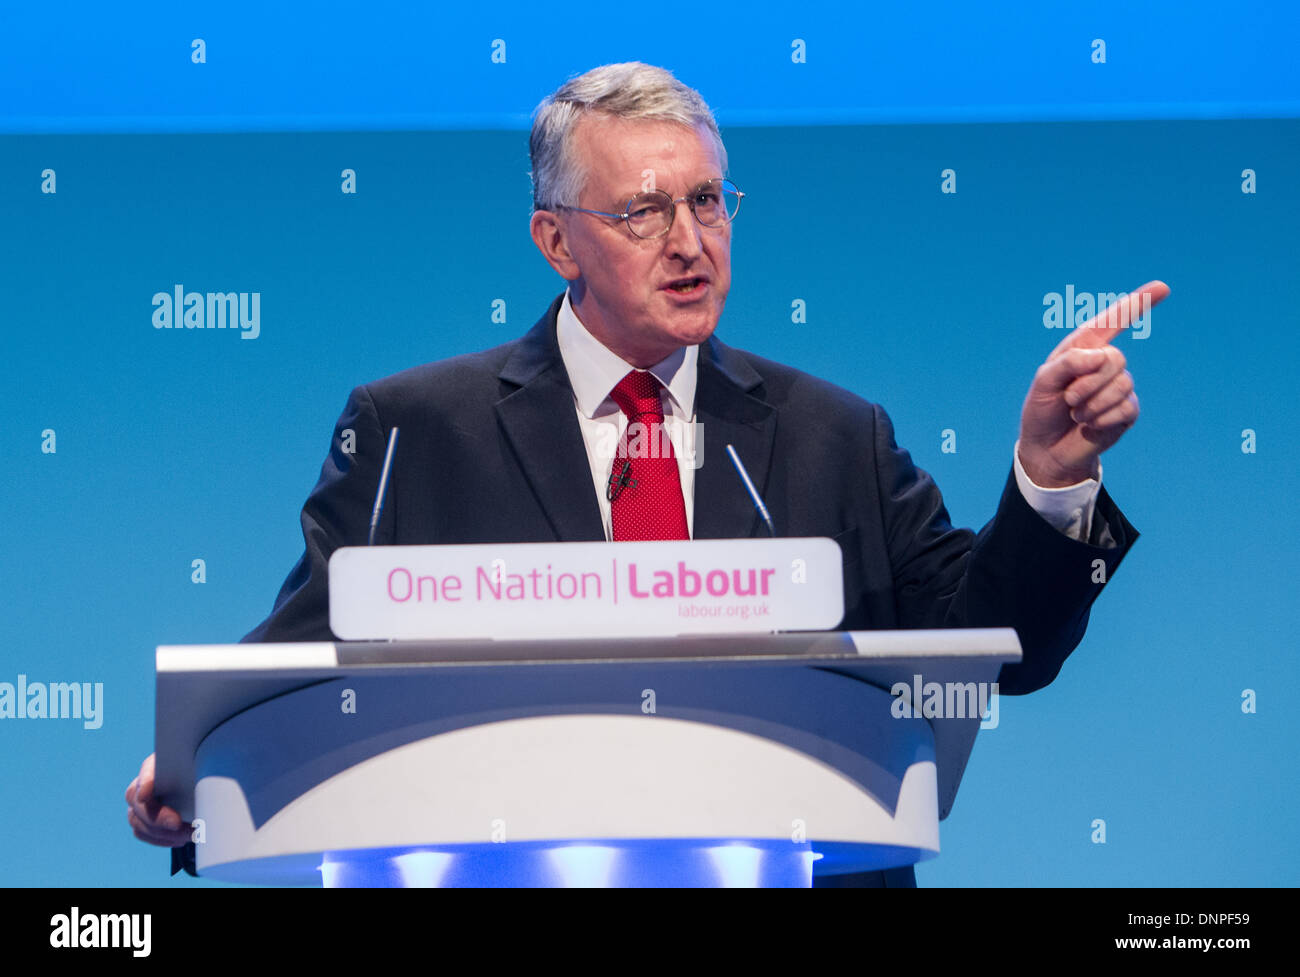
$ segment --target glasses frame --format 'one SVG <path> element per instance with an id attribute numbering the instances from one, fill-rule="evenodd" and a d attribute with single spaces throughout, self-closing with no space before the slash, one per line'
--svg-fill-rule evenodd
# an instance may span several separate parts
<path id="1" fill-rule="evenodd" d="M 697 222 L 703 227 L 716 228 L 725 226 L 733 221 L 739 212 L 740 205 L 746 195 L 728 178 L 714 178 L 697 185 L 688 195 L 675 199 L 665 191 L 658 189 L 637 194 L 630 198 L 625 206 L 625 212 L 621 213 L 606 212 L 584 208 L 561 205 L 557 208 L 622 220 L 633 235 L 639 239 L 651 240 L 664 236 L 670 232 L 675 221 L 678 203 L 686 202 Z M 706 224 L 700 217 L 695 208 L 694 197 L 701 189 L 715 183 L 729 185 L 737 196 L 736 212 L 717 224 Z M 668 224 L 658 233 L 651 235 L 640 235 L 630 223 L 633 202 L 639 197 L 650 194 L 658 194 L 669 199 L 670 203 Z"/>

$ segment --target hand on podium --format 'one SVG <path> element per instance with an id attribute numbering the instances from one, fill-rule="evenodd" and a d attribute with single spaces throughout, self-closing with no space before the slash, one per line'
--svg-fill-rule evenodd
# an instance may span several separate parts
<path id="1" fill-rule="evenodd" d="M 162 805 L 154 796 L 155 754 L 150 754 L 143 762 L 139 773 L 126 790 L 125 797 L 128 804 L 128 820 L 137 838 L 148 843 L 169 848 L 183 846 L 191 839 L 192 825 L 183 821 L 176 810 Z"/>

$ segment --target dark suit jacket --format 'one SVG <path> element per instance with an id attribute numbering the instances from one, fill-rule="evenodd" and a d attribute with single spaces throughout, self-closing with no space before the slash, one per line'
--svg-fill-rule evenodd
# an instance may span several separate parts
<path id="1" fill-rule="evenodd" d="M 978 535 L 952 526 L 936 485 L 895 443 L 890 420 L 881 408 L 827 382 L 712 340 L 700 347 L 696 416 L 703 425 L 704 463 L 695 474 L 694 535 L 698 539 L 764 536 L 758 517 L 724 451 L 733 443 L 767 504 L 779 536 L 832 536 L 844 550 L 844 629 L 1013 626 L 1019 632 L 1025 659 L 1003 668 L 998 680 L 1002 693 L 1026 693 L 1050 683 L 1084 633 L 1091 605 L 1100 591 L 1092 561 L 1103 560 L 1108 581 L 1137 534 L 1102 488 L 1090 544 L 1074 541 L 1053 528 L 1026 504 L 1010 472 L 997 513 Z M 568 378 L 556 341 L 556 318 L 562 295 L 526 336 L 497 348 L 414 368 L 355 389 L 347 401 L 319 480 L 301 511 L 306 552 L 289 575 L 267 620 L 247 635 L 245 641 L 334 640 L 328 626 L 327 561 L 339 545 L 364 545 L 390 427 L 402 430 L 377 542 L 410 544 L 603 540 L 604 532 Z M 354 455 L 343 452 L 345 429 L 353 431 Z M 1095 546 L 1107 529 L 1116 547 Z M 906 884 L 912 871 L 887 874 Z"/>

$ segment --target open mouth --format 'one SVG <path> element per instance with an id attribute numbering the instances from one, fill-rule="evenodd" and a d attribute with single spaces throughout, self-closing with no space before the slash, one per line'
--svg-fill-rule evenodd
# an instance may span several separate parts
<path id="1" fill-rule="evenodd" d="M 679 294 L 688 294 L 697 290 L 707 285 L 707 280 L 701 277 L 692 277 L 694 278 L 682 279 L 668 284 L 665 288 Z"/>

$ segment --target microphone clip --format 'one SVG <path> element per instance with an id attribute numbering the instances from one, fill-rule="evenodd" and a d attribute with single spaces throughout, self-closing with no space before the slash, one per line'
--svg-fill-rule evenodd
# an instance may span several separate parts
<path id="1" fill-rule="evenodd" d="M 609 478 L 607 490 L 607 498 L 611 503 L 616 500 L 624 488 L 630 487 L 635 488 L 638 480 L 631 478 L 631 467 L 630 460 L 624 459 L 620 468 L 617 460 Z"/>

